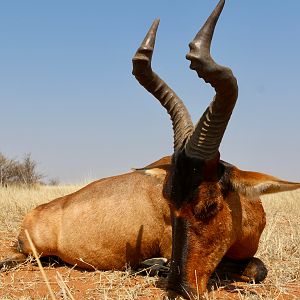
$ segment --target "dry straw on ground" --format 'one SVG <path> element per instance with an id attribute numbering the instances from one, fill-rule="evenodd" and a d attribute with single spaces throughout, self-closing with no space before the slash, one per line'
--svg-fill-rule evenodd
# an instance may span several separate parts
<path id="1" fill-rule="evenodd" d="M 267 215 L 267 226 L 263 234 L 257 255 L 265 262 L 269 269 L 268 278 L 261 284 L 244 284 L 227 281 L 221 281 L 216 277 L 212 278 L 209 285 L 210 291 L 204 298 L 209 299 L 300 299 L 300 191 L 296 191 L 274 195 L 264 196 L 263 202 Z M 135 274 L 130 270 L 124 272 L 116 271 L 101 272 L 101 271 L 88 272 L 67 266 L 62 263 L 58 264 L 52 259 L 44 263 L 43 267 L 56 299 L 161 299 L 164 292 L 165 278 L 152 277 Z M 42 186 L 32 189 L 23 189 L 14 187 L 0 188 L 0 259 L 9 254 L 10 248 L 16 240 L 20 223 L 25 213 L 37 205 L 77 190 L 80 186 L 61 186 L 55 187 Z M 40 271 L 37 265 L 32 263 L 32 259 L 26 263 L 12 270 L 0 273 L 0 299 L 21 299 L 25 300 L 34 299 L 51 299 Z"/>

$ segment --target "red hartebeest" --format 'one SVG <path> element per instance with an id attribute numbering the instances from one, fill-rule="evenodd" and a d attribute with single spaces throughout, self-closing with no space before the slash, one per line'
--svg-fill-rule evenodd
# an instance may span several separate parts
<path id="1" fill-rule="evenodd" d="M 216 64 L 210 55 L 210 46 L 215 26 L 225 1 L 221 0 L 213 12 L 190 45 L 190 51 L 187 57 L 191 62 L 191 69 L 195 70 L 199 76 L 214 87 L 217 94 L 194 128 L 188 112 L 183 103 L 171 88 L 152 71 L 151 62 L 158 22 L 154 22 L 133 59 L 133 73 L 139 82 L 158 99 L 171 117 L 174 133 L 174 153 L 172 158 L 166 157 L 146 167 L 127 174 L 98 180 L 76 192 L 39 206 L 27 214 L 22 223 L 15 254 L 0 263 L 0 266 L 9 266 L 23 260 L 32 252 L 25 235 L 26 228 L 41 256 L 56 255 L 66 262 L 88 269 L 122 269 L 128 263 L 134 268 L 143 260 L 157 256 L 163 256 L 171 260 L 171 265 L 167 288 L 171 298 L 173 294 L 191 298 L 197 291 L 201 294 L 205 291 L 208 279 L 217 266 L 229 273 L 239 273 L 242 278 L 261 280 L 266 276 L 266 269 L 260 260 L 253 258 L 257 250 L 260 237 L 265 225 L 265 214 L 258 196 L 264 194 L 292 190 L 300 188 L 300 183 L 287 182 L 265 174 L 242 171 L 220 159 L 218 150 L 237 98 L 238 92 L 237 82 L 230 69 Z"/>

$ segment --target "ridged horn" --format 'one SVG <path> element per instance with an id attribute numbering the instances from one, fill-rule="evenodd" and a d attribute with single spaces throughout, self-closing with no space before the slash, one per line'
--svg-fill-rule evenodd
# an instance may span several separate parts
<path id="1" fill-rule="evenodd" d="M 172 122 L 174 134 L 174 151 L 181 149 L 184 145 L 186 140 L 194 130 L 194 127 L 189 114 L 185 106 L 180 98 L 176 94 L 156 73 L 152 71 L 151 62 L 154 48 L 157 29 L 159 24 L 159 19 L 155 20 L 137 51 L 132 60 L 133 65 L 133 69 L 132 73 L 143 87 L 157 99 L 167 111 L 170 116 Z"/>
<path id="2" fill-rule="evenodd" d="M 192 157 L 204 160 L 209 160 L 215 158 L 218 154 L 218 150 L 238 96 L 238 90 L 237 81 L 232 72 L 229 68 L 217 64 L 212 58 L 210 52 L 211 42 L 216 24 L 224 6 L 226 0 L 221 0 L 216 7 L 194 39 L 189 45 L 191 51 L 187 54 L 186 58 L 191 61 L 190 68 L 196 71 L 199 77 L 214 87 L 216 94 L 213 100 L 202 116 L 197 124 L 193 133 L 187 143 L 185 149 L 186 155 Z"/>

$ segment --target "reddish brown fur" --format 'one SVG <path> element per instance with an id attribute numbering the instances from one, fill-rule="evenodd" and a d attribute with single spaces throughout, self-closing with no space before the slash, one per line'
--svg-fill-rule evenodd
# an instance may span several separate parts
<path id="1" fill-rule="evenodd" d="M 169 212 L 167 203 L 162 198 L 162 183 L 157 178 L 136 172 L 126 174 L 100 180 L 92 183 L 77 192 L 42 205 L 38 207 L 26 215 L 21 227 L 19 238 L 22 242 L 22 252 L 27 253 L 32 253 L 25 237 L 24 229 L 28 230 L 39 252 L 43 255 L 56 255 L 71 264 L 76 264 L 84 268 L 113 269 L 122 269 L 128 264 L 136 266 L 144 259 L 155 256 L 170 256 L 170 235 L 171 229 L 169 221 Z"/>
<path id="2" fill-rule="evenodd" d="M 176 216 L 181 217 L 189 221 L 190 227 L 188 238 L 188 254 L 186 270 L 188 283 L 196 289 L 196 281 L 198 285 L 197 289 L 201 292 L 205 292 L 208 279 L 219 263 L 224 256 L 236 260 L 243 260 L 253 257 L 257 250 L 259 242 L 260 236 L 265 226 L 265 215 L 260 199 L 254 199 L 250 200 L 243 196 L 235 192 L 231 192 L 223 199 L 221 189 L 218 183 L 204 182 L 199 189 L 199 194 L 203 194 L 198 199 L 208 199 L 209 205 L 213 202 L 216 203 L 212 213 L 207 215 L 203 203 L 185 205 L 182 209 L 176 212 Z M 200 215 L 197 213 L 200 205 Z M 205 198 L 202 196 L 209 196 Z"/>
<path id="3" fill-rule="evenodd" d="M 204 293 L 209 278 L 223 258 L 239 261 L 249 260 L 254 256 L 258 248 L 260 236 L 266 224 L 265 213 L 258 195 L 299 188 L 300 184 L 282 181 L 272 176 L 255 172 L 242 171 L 224 162 L 208 161 L 202 165 L 203 175 L 201 175 L 201 164 L 196 163 L 197 173 L 189 172 L 189 178 L 185 177 L 185 171 L 181 171 L 184 166 L 180 160 L 174 160 L 170 175 L 167 181 L 167 185 L 173 186 L 180 183 L 191 190 L 185 189 L 181 199 L 177 200 L 176 196 L 180 191 L 172 195 L 172 187 L 167 189 L 167 195 L 170 202 L 170 207 L 173 214 L 173 229 L 176 233 L 173 239 L 173 249 L 171 272 L 169 283 L 169 289 L 184 296 L 189 297 L 197 292 Z M 267 272 L 262 262 L 259 266 L 253 259 L 252 268 L 257 269 L 257 274 L 252 273 L 252 279 L 262 280 Z M 198 186 L 186 184 L 189 181 L 194 181 L 193 176 L 199 181 Z M 180 269 L 180 275 L 176 275 L 176 268 Z"/>

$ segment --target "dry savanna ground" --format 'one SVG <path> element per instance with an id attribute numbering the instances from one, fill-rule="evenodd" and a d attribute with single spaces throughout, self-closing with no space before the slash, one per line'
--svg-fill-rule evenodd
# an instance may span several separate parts
<path id="1" fill-rule="evenodd" d="M 259 251 L 256 255 L 265 262 L 269 269 L 268 278 L 261 284 L 245 284 L 228 281 L 221 281 L 216 277 L 212 278 L 209 285 L 210 292 L 204 298 L 209 299 L 300 299 L 300 191 L 267 196 L 262 199 L 267 213 L 267 226 L 262 237 Z M 114 271 L 104 272 L 100 271 L 86 272 L 70 266 L 65 266 L 62 262 L 58 263 L 54 260 L 43 261 L 43 267 L 56 299 L 162 299 L 164 291 L 165 278 L 152 277 L 128 270 L 124 272 Z M 0 260 L 8 255 L 17 235 L 20 223 L 25 213 L 37 205 L 73 191 L 77 190 L 80 186 L 61 186 L 55 187 L 41 186 L 33 189 L 9 188 L 0 188 Z M 0 272 L 0 299 L 51 299 L 40 269 L 33 257 L 31 260 L 12 270 Z"/>

